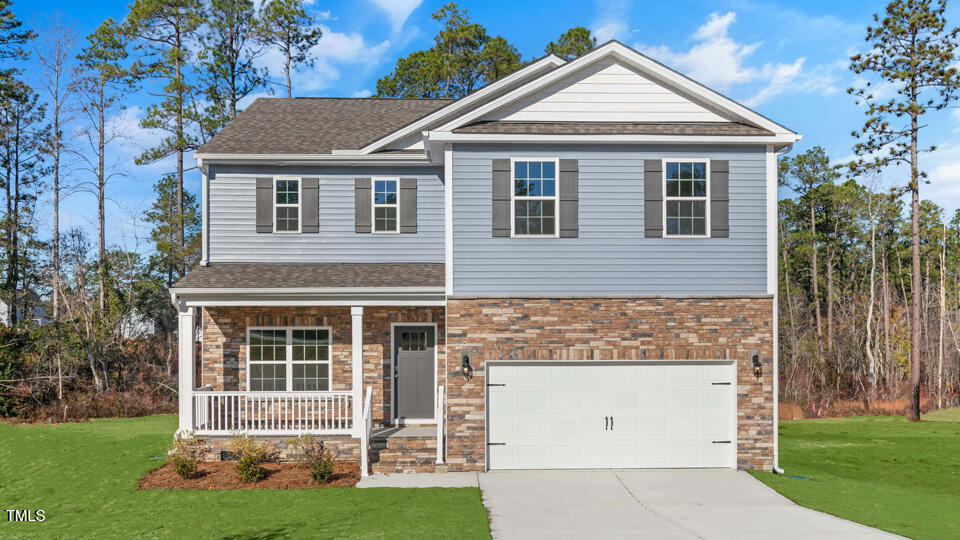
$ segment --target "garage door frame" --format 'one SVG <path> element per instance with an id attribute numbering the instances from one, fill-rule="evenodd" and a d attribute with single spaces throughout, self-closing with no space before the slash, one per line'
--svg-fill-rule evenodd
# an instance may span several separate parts
<path id="1" fill-rule="evenodd" d="M 736 359 L 692 359 L 690 360 L 552 360 L 547 361 L 525 360 L 487 360 L 484 364 L 484 458 L 485 470 L 490 472 L 490 423 L 489 378 L 490 368 L 498 366 L 519 365 L 672 365 L 695 364 L 717 364 L 730 366 L 731 371 L 731 382 L 732 386 L 731 399 L 731 424 L 732 428 L 731 441 L 732 448 L 731 461 L 728 468 L 737 469 L 739 441 L 738 408 L 737 398 L 738 392 L 738 373 L 736 367 Z"/>

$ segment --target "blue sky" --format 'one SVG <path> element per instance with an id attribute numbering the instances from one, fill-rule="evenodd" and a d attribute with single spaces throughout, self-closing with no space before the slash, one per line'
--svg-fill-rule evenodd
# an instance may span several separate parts
<path id="1" fill-rule="evenodd" d="M 863 123 L 863 113 L 845 89 L 861 82 L 848 69 L 850 55 L 865 50 L 864 33 L 873 13 L 882 10 L 885 2 L 846 0 L 793 2 L 745 0 L 697 2 L 608 1 L 582 2 L 485 0 L 459 2 L 489 33 L 506 37 L 527 59 L 542 55 L 544 46 L 570 27 L 582 25 L 592 29 L 601 41 L 614 38 L 749 106 L 805 136 L 793 151 L 798 153 L 814 145 L 823 145 L 834 160 L 845 161 L 851 157 L 853 140 L 849 133 Z M 398 57 L 429 46 L 439 26 L 429 16 L 444 2 L 413 0 L 360 0 L 329 2 L 314 0 L 310 7 L 326 34 L 316 49 L 316 66 L 294 76 L 296 96 L 366 96 L 375 90 L 377 78 L 391 71 Z M 153 200 L 152 186 L 160 175 L 173 170 L 170 159 L 148 166 L 135 166 L 131 159 L 159 137 L 136 124 L 150 98 L 143 92 L 128 99 L 126 109 L 118 112 L 113 125 L 126 136 L 110 155 L 119 175 L 110 186 L 108 242 L 130 249 L 146 250 L 149 230 L 139 219 Z M 921 188 L 921 196 L 935 201 L 952 213 L 960 204 L 960 110 L 952 109 L 932 115 L 922 143 L 938 145 L 938 151 L 924 157 L 923 168 L 931 175 L 931 185 Z M 127 1 L 17 0 L 12 9 L 32 27 L 41 29 L 52 13 L 60 12 L 82 39 L 106 17 L 124 18 Z M 81 190 L 67 197 L 63 212 L 65 224 L 93 227 L 96 209 L 91 195 Z M 869 182 L 881 187 L 903 183 L 905 171 L 895 170 Z M 260 60 L 280 81 L 278 58 L 267 55 Z M 953 3 L 947 18 L 954 25 L 960 24 L 960 3 Z M 200 174 L 191 172 L 186 187 L 197 193 Z M 83 182 L 85 173 L 76 170 L 70 182 Z M 24 76 L 35 81 L 37 74 L 28 69 Z"/>

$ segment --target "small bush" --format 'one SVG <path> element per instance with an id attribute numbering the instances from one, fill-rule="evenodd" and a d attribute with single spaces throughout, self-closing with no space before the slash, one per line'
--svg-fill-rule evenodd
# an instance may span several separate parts
<path id="1" fill-rule="evenodd" d="M 308 434 L 287 441 L 295 460 L 299 463 L 310 468 L 312 478 L 319 484 L 324 484 L 330 482 L 334 468 L 334 455 L 327 449 L 322 441 L 315 440 Z"/>
<path id="2" fill-rule="evenodd" d="M 171 465 L 175 473 L 182 478 L 187 479 L 197 478 L 199 472 L 198 466 L 206 449 L 203 439 L 192 437 L 192 433 L 186 438 L 177 433 L 173 447 L 167 456 L 166 462 Z"/>
<path id="3" fill-rule="evenodd" d="M 323 459 L 319 462 L 311 464 L 311 477 L 320 484 L 328 483 L 331 479 L 334 469 L 334 459 L 332 454 L 328 452 Z"/>
<path id="4" fill-rule="evenodd" d="M 261 480 L 266 477 L 266 472 L 260 465 L 267 459 L 268 451 L 265 446 L 246 434 L 238 434 L 233 436 L 229 444 L 230 451 L 234 453 L 238 458 L 235 470 L 240 481 L 246 483 L 255 482 Z"/>

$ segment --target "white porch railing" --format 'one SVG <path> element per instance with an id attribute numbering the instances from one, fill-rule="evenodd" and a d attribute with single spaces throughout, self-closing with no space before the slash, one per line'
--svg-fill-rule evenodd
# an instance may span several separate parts
<path id="1" fill-rule="evenodd" d="M 323 434 L 353 435 L 353 392 L 288 392 L 194 391 L 193 430 L 197 435 L 226 435 L 236 432 L 245 432 L 258 435 Z"/>
<path id="2" fill-rule="evenodd" d="M 439 386 L 437 391 L 436 408 L 435 414 L 436 422 L 436 463 L 440 464 L 444 463 L 444 436 L 445 418 L 444 409 L 445 391 L 444 386 Z"/>

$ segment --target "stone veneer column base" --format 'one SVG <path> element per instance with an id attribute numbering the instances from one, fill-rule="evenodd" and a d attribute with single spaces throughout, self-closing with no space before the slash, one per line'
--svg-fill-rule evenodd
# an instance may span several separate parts
<path id="1" fill-rule="evenodd" d="M 557 361 L 649 360 L 734 359 L 737 366 L 737 468 L 770 470 L 773 466 L 774 443 L 773 346 L 773 299 L 769 297 L 741 298 L 449 298 L 447 304 L 448 385 L 447 390 L 447 462 L 450 470 L 485 470 L 485 362 L 489 360 Z M 471 354 L 474 377 L 468 381 L 459 375 L 460 357 L 465 351 Z M 752 350 L 760 350 L 764 374 L 759 380 L 755 378 L 749 355 Z"/>

